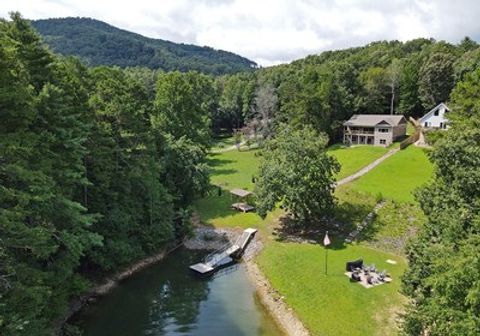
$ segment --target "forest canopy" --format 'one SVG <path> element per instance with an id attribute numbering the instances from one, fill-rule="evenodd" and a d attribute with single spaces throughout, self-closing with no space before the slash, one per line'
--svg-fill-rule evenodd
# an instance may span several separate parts
<path id="1" fill-rule="evenodd" d="M 166 110 L 156 103 L 143 72 L 130 71 L 109 67 L 87 68 L 76 59 L 58 57 L 47 50 L 31 26 L 17 14 L 12 14 L 11 21 L 0 20 L 0 309 L 0 335 L 51 335 L 54 321 L 64 316 L 71 298 L 85 293 L 90 287 L 92 278 L 115 270 L 139 259 L 159 252 L 178 237 L 183 237 L 189 230 L 190 217 L 189 206 L 195 196 L 202 193 L 208 185 L 208 173 L 205 163 L 206 147 L 195 139 L 179 133 L 170 124 L 155 122 L 167 118 L 178 118 L 176 110 Z M 185 102 L 210 99 L 209 90 L 200 91 L 193 85 L 213 85 L 198 73 L 177 73 L 173 76 L 158 77 L 158 87 L 170 87 L 178 82 L 185 88 L 181 96 Z M 206 110 L 196 110 L 197 119 L 189 120 L 191 126 L 208 144 L 209 128 L 209 115 Z M 167 94 L 157 94 L 157 102 L 168 105 L 177 97 Z"/>

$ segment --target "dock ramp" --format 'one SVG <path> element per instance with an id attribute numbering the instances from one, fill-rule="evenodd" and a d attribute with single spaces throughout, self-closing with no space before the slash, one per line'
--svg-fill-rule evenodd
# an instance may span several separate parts
<path id="1" fill-rule="evenodd" d="M 256 234 L 257 230 L 258 229 L 248 228 L 239 236 L 234 244 L 226 244 L 221 248 L 213 252 L 208 255 L 199 263 L 190 266 L 189 268 L 197 273 L 204 275 L 210 274 L 216 270 L 232 263 L 237 259 L 241 257 L 248 245 Z"/>

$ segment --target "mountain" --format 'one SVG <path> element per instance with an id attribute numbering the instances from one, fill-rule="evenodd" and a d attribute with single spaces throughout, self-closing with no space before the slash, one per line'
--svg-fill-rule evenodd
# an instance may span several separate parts
<path id="1" fill-rule="evenodd" d="M 72 55 L 80 57 L 89 65 L 116 65 L 121 67 L 134 66 L 142 66 L 154 69 L 189 71 L 193 70 L 216 75 L 246 71 L 256 68 L 257 64 L 251 60 L 230 52 L 188 44 L 176 43 L 159 39 L 148 38 L 141 35 L 117 28 L 104 22 L 89 18 L 68 18 L 37 20 L 32 21 L 32 25 L 43 37 L 52 50 L 63 55 Z"/>

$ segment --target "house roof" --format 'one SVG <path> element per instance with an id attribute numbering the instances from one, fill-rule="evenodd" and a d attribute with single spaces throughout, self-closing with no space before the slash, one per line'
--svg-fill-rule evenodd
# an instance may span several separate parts
<path id="1" fill-rule="evenodd" d="M 402 123 L 406 122 L 406 121 L 403 115 L 391 115 L 369 114 L 354 114 L 348 121 L 344 122 L 344 126 L 374 126 L 383 124 L 391 126 L 396 126 Z"/>
<path id="2" fill-rule="evenodd" d="M 444 107 L 447 112 L 451 111 L 450 110 L 446 104 L 442 102 L 436 106 L 428 112 L 422 117 L 420 119 L 422 123 L 424 119 L 430 117 L 434 112 L 438 110 L 442 107 Z"/>

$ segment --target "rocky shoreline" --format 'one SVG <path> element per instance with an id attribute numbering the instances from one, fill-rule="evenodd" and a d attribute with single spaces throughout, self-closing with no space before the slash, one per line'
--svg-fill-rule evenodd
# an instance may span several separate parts
<path id="1" fill-rule="evenodd" d="M 248 277 L 255 287 L 256 291 L 261 302 L 271 315 L 286 335 L 305 336 L 309 335 L 308 331 L 292 309 L 284 302 L 283 298 L 270 284 L 266 277 L 264 276 L 255 262 L 255 258 L 263 248 L 262 240 L 257 236 L 249 245 L 243 256 L 243 260 L 246 267 Z M 192 249 L 201 249 L 214 250 L 220 248 L 230 242 L 234 242 L 238 236 L 242 233 L 242 230 L 226 229 L 216 229 L 208 227 L 199 227 L 195 228 L 193 237 L 184 242 L 185 247 Z"/>

